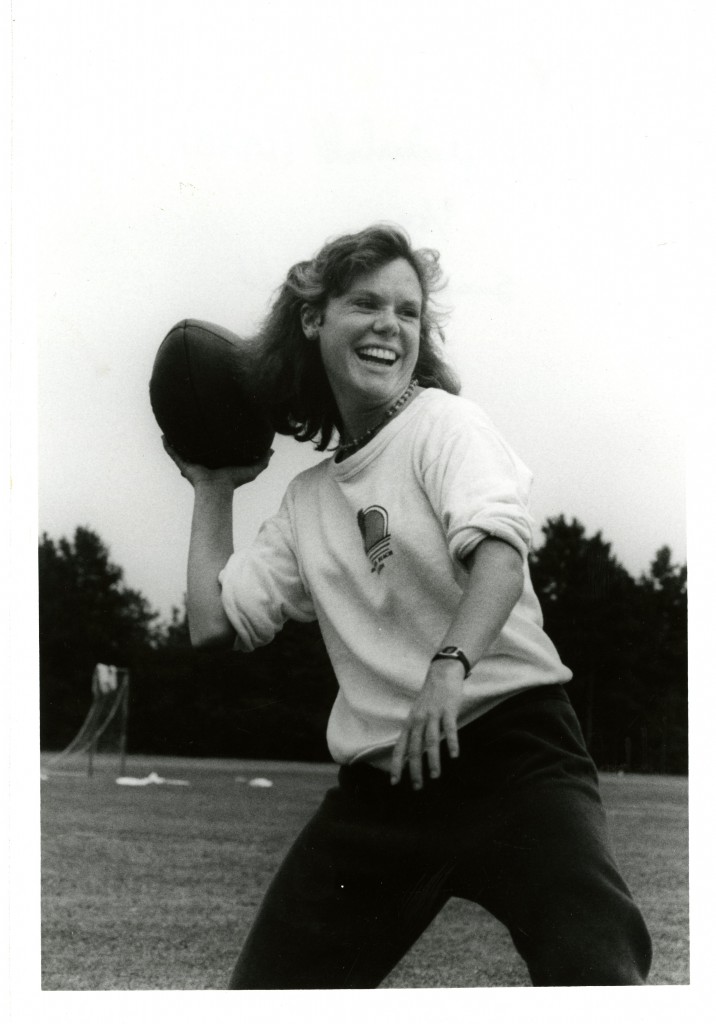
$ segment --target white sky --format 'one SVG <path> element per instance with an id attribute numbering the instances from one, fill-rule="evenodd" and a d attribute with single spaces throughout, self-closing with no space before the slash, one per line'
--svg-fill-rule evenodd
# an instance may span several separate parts
<path id="1" fill-rule="evenodd" d="M 695 288 L 685 256 L 697 237 L 699 219 L 690 185 L 693 165 L 685 141 L 704 120 L 684 100 L 684 79 L 711 59 L 707 38 L 694 32 L 682 5 L 549 3 L 283 2 L 80 2 L 18 4 L 16 102 L 35 108 L 36 141 L 17 133 L 24 209 L 35 228 L 39 386 L 39 529 L 56 538 L 83 524 L 97 530 L 133 585 L 163 612 L 182 601 L 191 491 L 164 455 L 148 403 L 147 384 L 157 346 L 170 326 L 183 317 L 207 318 L 241 333 L 252 333 L 290 263 L 311 255 L 328 237 L 384 218 L 405 225 L 416 244 L 437 246 L 450 283 L 442 298 L 453 311 L 448 327 L 449 351 L 468 396 L 481 402 L 536 476 L 532 506 L 537 523 L 562 512 L 603 533 L 631 573 L 645 571 L 658 546 L 669 544 L 677 561 L 685 560 L 684 420 L 687 407 L 685 314 Z M 276 506 L 289 478 L 313 458 L 311 447 L 283 438 L 269 473 L 237 497 L 242 544 Z"/>
<path id="2" fill-rule="evenodd" d="M 39 17 L 26 20 L 25 57 L 33 69 L 43 160 L 35 166 L 38 249 L 40 528 L 57 537 L 84 523 L 99 531 L 128 580 L 163 611 L 182 599 L 191 494 L 162 452 L 146 397 L 154 351 L 168 327 L 186 315 L 211 320 L 250 334 L 291 262 L 311 255 L 327 237 L 384 218 L 404 224 L 416 243 L 438 246 L 450 283 L 443 300 L 452 308 L 449 351 L 469 396 L 481 401 L 535 474 L 535 519 L 563 512 L 602 532 L 631 572 L 641 572 L 664 542 L 685 559 L 683 420 L 686 400 L 680 292 L 690 170 L 678 141 L 686 117 L 672 79 L 683 72 L 684 21 L 674 22 L 667 38 L 657 16 L 646 26 L 641 6 L 561 4 L 486 5 L 397 3 L 107 3 L 35 4 Z M 241 540 L 275 507 L 290 476 L 313 457 L 310 448 L 288 440 L 259 486 L 240 492 Z"/>

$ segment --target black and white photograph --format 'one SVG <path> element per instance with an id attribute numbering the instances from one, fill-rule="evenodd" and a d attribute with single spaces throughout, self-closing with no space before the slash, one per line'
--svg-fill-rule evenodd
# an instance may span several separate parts
<path id="1" fill-rule="evenodd" d="M 698 932 L 709 889 L 699 889 L 699 730 L 707 721 L 694 601 L 708 576 L 687 509 L 687 476 L 710 479 L 708 454 L 691 450 L 688 435 L 705 434 L 714 359 L 703 352 L 709 210 L 706 84 L 716 18 L 706 4 L 565 2 L 249 0 L 17 0 L 12 5 L 11 369 L 6 388 L 10 425 L 10 1020 L 75 1017 L 90 1015 L 123 1022 L 132 1005 L 153 1018 L 281 1019 L 459 1012 L 599 1020 L 607 1013 L 700 1015 Z"/>

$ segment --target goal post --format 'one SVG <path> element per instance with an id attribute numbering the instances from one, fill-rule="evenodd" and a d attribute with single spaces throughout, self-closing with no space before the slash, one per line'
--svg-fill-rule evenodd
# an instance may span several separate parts
<path id="1" fill-rule="evenodd" d="M 119 755 L 121 776 L 125 773 L 127 746 L 130 674 L 128 669 L 110 665 L 98 664 L 93 671 L 91 688 L 92 702 L 82 725 L 68 746 L 49 760 L 46 765 L 46 771 L 60 771 L 69 767 L 73 763 L 80 764 L 86 754 L 88 776 L 93 776 L 97 752 L 109 750 Z"/>

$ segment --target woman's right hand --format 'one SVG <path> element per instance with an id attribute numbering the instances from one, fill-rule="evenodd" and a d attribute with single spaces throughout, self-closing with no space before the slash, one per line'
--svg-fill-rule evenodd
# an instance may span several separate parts
<path id="1" fill-rule="evenodd" d="M 223 485 L 230 484 L 233 490 L 256 479 L 268 466 L 273 453 L 272 448 L 261 461 L 245 466 L 229 466 L 216 469 L 211 469 L 197 463 L 190 463 L 179 455 L 167 440 L 165 436 L 162 436 L 163 447 L 180 471 L 182 476 L 190 482 L 194 488 L 205 483 Z"/>

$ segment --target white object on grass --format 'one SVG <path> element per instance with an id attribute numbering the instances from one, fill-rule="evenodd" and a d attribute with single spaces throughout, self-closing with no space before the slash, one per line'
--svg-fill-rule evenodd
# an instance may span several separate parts
<path id="1" fill-rule="evenodd" d="M 260 788 L 269 788 L 273 786 L 273 782 L 265 778 L 259 778 L 261 777 L 252 779 L 249 783 L 250 786 Z"/>
<path id="2" fill-rule="evenodd" d="M 171 785 L 188 786 L 190 783 L 184 780 L 175 780 L 162 778 L 155 772 L 150 772 L 149 775 L 143 778 L 129 777 L 118 777 L 115 784 L 130 786 L 145 786 L 149 784 L 164 784 Z"/>

